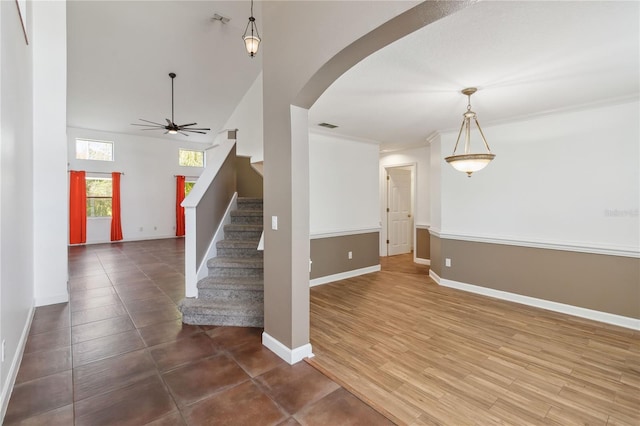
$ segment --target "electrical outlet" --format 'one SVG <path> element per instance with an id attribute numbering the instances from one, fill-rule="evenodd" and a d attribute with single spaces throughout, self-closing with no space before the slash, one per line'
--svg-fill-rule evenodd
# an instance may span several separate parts
<path id="1" fill-rule="evenodd" d="M 450 258 L 445 258 L 445 266 L 450 268 L 452 263 Z"/>
<path id="2" fill-rule="evenodd" d="M 271 226 L 272 230 L 278 230 L 278 217 L 276 216 L 272 216 L 271 219 Z"/>
<path id="3" fill-rule="evenodd" d="M 352 259 L 353 258 L 353 254 L 352 251 L 349 251 L 348 254 L 348 259 Z"/>

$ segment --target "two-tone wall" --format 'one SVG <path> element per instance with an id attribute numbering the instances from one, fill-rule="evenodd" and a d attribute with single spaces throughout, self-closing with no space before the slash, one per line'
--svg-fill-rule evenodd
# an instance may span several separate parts
<path id="1" fill-rule="evenodd" d="M 386 256 L 387 250 L 386 242 L 387 238 L 387 215 L 385 211 L 387 204 L 387 193 L 386 182 L 387 168 L 396 167 L 408 167 L 412 170 L 413 190 L 413 234 L 414 261 L 425 264 L 430 264 L 430 236 L 428 231 L 431 223 L 430 168 L 431 154 L 429 145 L 404 149 L 397 151 L 380 154 L 380 203 L 379 207 L 382 221 L 380 244 L 380 256 Z"/>
<path id="2" fill-rule="evenodd" d="M 378 145 L 372 142 L 357 140 L 332 134 L 311 131 L 309 135 L 310 219 L 310 245 L 311 261 L 310 270 L 311 286 L 368 272 L 379 270 L 379 255 L 378 248 L 380 228 L 378 174 Z"/>
<path id="3" fill-rule="evenodd" d="M 436 186 L 432 213 L 431 266 L 434 276 L 443 284 L 524 302 L 632 327 L 640 327 L 640 220 L 638 212 L 640 189 L 640 111 L 638 99 L 623 102 L 547 115 L 501 125 L 485 125 L 485 134 L 497 158 L 483 170 L 469 178 L 453 169 L 442 160 L 441 151 L 450 152 L 457 134 L 446 133 L 432 143 L 432 171 L 432 183 Z"/>

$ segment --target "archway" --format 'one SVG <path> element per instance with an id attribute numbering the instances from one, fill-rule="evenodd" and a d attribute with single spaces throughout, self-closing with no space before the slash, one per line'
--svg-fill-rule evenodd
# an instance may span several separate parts
<path id="1" fill-rule="evenodd" d="M 265 172 L 264 212 L 267 223 L 272 223 L 271 217 L 278 217 L 278 229 L 265 229 L 265 330 L 262 342 L 290 364 L 312 354 L 309 338 L 309 208 L 308 109 L 337 78 L 365 57 L 410 33 L 470 5 L 473 1 L 455 2 L 435 2 L 427 1 L 412 7 L 413 3 L 379 2 L 364 13 L 362 2 L 265 2 L 263 12 L 265 25 L 264 38 L 269 40 L 263 51 L 264 168 Z M 307 15 L 314 15 L 314 20 L 300 19 Z"/>

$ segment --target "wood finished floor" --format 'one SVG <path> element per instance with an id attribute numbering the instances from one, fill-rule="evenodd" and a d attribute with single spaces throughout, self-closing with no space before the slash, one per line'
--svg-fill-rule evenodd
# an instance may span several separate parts
<path id="1" fill-rule="evenodd" d="M 383 271 L 311 288 L 311 341 L 315 356 L 309 362 L 398 424 L 487 425 L 499 424 L 520 425 L 574 425 L 640 425 L 640 336 L 639 332 L 438 286 L 428 276 L 428 267 L 413 264 L 409 255 L 383 259 Z"/>

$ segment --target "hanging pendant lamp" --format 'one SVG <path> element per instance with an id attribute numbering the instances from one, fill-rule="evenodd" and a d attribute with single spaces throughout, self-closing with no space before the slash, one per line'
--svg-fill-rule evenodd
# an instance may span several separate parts
<path id="1" fill-rule="evenodd" d="M 491 152 L 487 142 L 477 119 L 476 113 L 471 110 L 470 97 L 478 90 L 475 88 L 467 88 L 460 91 L 469 98 L 466 112 L 463 115 L 463 119 L 459 134 L 452 155 L 445 158 L 448 163 L 452 165 L 456 170 L 464 172 L 471 178 L 472 173 L 480 170 L 487 166 L 495 157 Z M 486 149 L 487 153 L 471 153 L 470 145 L 471 131 L 471 122 L 472 118 L 475 123 Z M 465 135 L 464 153 L 456 155 L 456 151 L 463 131 L 464 129 Z"/>
<path id="2" fill-rule="evenodd" d="M 244 41 L 247 52 L 252 59 L 257 54 L 259 45 L 261 41 L 255 21 L 253 14 L 253 0 L 251 0 L 251 14 L 248 21 L 245 31 L 242 37 Z M 250 27 L 250 33 L 248 32 Z"/>

